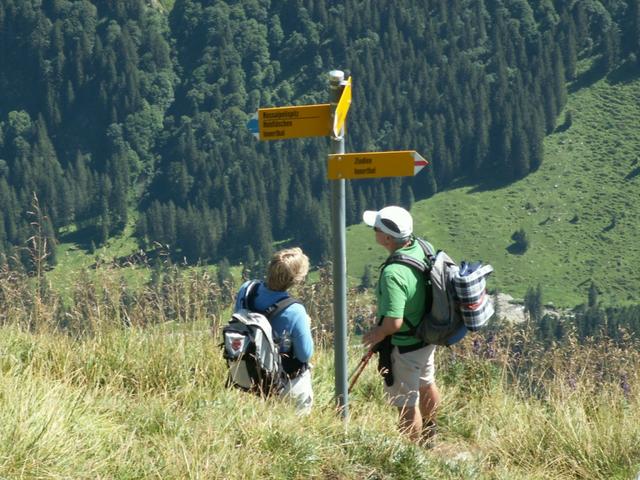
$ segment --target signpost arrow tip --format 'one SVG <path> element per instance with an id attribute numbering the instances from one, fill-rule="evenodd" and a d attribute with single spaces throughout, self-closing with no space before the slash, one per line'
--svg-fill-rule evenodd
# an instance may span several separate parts
<path id="1" fill-rule="evenodd" d="M 415 175 L 423 168 L 429 164 L 429 162 L 421 156 L 418 152 L 414 151 L 413 153 L 414 163 L 414 175 Z"/>

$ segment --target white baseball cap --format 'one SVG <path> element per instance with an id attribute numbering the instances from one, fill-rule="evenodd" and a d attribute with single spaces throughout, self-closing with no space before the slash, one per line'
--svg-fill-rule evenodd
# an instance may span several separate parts
<path id="1" fill-rule="evenodd" d="M 386 234 L 396 238 L 405 238 L 410 236 L 413 231 L 413 220 L 411 215 L 408 211 L 401 207 L 395 206 L 389 206 L 377 211 L 365 211 L 363 214 L 363 220 L 367 225 L 378 229 Z"/>

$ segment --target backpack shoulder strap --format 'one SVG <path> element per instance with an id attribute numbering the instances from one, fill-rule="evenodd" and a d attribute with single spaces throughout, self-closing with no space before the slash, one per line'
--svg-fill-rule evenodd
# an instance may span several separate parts
<path id="1" fill-rule="evenodd" d="M 267 309 L 264 313 L 268 320 L 270 321 L 292 304 L 297 303 L 301 303 L 300 301 L 294 298 L 290 297 L 286 297 L 279 300 Z"/>
<path id="2" fill-rule="evenodd" d="M 421 247 L 424 253 L 426 259 L 433 263 L 433 257 L 435 257 L 436 253 L 431 244 L 423 239 L 416 236 L 416 240 Z"/>
<path id="3" fill-rule="evenodd" d="M 436 255 L 429 243 L 418 237 L 414 237 L 422 249 L 425 257 L 424 262 L 405 254 L 395 253 L 388 257 L 386 261 L 382 264 L 381 269 L 384 269 L 388 264 L 399 263 L 411 267 L 423 273 L 428 273 L 433 262 L 433 257 Z"/>
<path id="4" fill-rule="evenodd" d="M 428 267 L 426 263 L 416 259 L 410 256 L 402 254 L 393 254 L 387 259 L 383 265 L 383 268 L 391 264 L 397 263 L 411 267 L 417 270 L 422 273 L 426 273 L 428 271 Z"/>
<path id="5" fill-rule="evenodd" d="M 258 289 L 260 282 L 257 280 L 251 280 L 244 291 L 244 295 L 242 301 L 242 307 L 248 310 L 253 310 L 253 306 L 255 301 L 255 297 L 257 296 Z"/>
<path id="6" fill-rule="evenodd" d="M 243 308 L 263 314 L 269 321 L 291 305 L 295 303 L 303 303 L 297 299 L 290 297 L 285 297 L 277 301 L 272 305 L 263 311 L 255 309 L 255 300 L 261 282 L 257 280 L 253 280 L 246 287 L 242 301 Z"/>

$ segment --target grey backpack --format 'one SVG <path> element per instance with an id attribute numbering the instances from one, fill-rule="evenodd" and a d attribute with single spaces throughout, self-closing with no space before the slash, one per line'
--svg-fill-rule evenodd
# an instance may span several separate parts
<path id="1" fill-rule="evenodd" d="M 229 322 L 223 329 L 223 356 L 226 360 L 229 368 L 227 386 L 232 386 L 264 396 L 280 392 L 285 384 L 287 376 L 283 368 L 278 348 L 278 340 L 273 334 L 270 319 L 273 318 L 293 303 L 299 303 L 296 299 L 288 297 L 282 299 L 271 306 L 265 311 L 257 311 L 253 309 L 253 303 L 260 281 L 251 281 L 246 288 L 241 308 L 233 313 Z"/>
<path id="2" fill-rule="evenodd" d="M 401 254 L 392 254 L 382 267 L 394 263 L 404 264 L 421 272 L 432 294 L 427 296 L 428 301 L 422 319 L 418 325 L 410 326 L 410 333 L 420 339 L 426 344 L 430 344 L 450 346 L 462 339 L 469 330 L 475 331 L 484 326 L 494 312 L 493 305 L 490 297 L 486 292 L 486 278 L 493 270 L 492 266 L 479 263 L 472 265 L 462 262 L 463 270 L 443 251 L 434 252 L 430 244 L 420 238 L 416 238 L 425 255 L 425 261 L 422 262 L 410 256 Z"/>

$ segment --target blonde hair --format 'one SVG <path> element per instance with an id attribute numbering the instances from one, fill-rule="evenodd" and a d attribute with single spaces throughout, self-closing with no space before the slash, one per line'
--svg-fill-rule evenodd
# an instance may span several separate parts
<path id="1" fill-rule="evenodd" d="M 309 260 L 299 247 L 277 251 L 271 258 L 268 268 L 266 282 L 269 289 L 277 291 L 285 291 L 293 285 L 297 283 L 301 283 L 307 275 L 309 268 Z"/>

